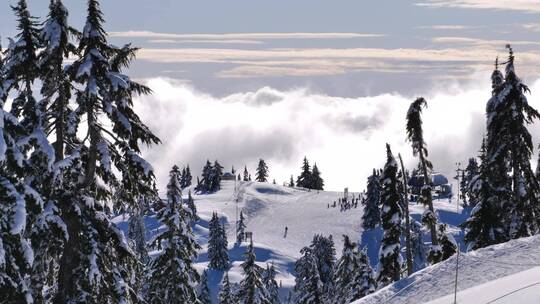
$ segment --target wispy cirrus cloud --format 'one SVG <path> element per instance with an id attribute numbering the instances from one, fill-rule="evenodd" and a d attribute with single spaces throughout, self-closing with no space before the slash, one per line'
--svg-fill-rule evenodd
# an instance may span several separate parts
<path id="1" fill-rule="evenodd" d="M 124 31 L 120 32 L 112 32 L 108 34 L 112 37 L 125 38 L 135 38 L 148 39 L 149 42 L 156 43 L 213 43 L 236 44 L 261 44 L 263 40 L 294 39 L 342 39 L 371 38 L 382 37 L 382 34 L 366 33 L 232 33 L 210 34 L 188 34 L 166 33 L 147 31 Z"/>
<path id="2" fill-rule="evenodd" d="M 524 24 L 520 24 L 521 27 L 527 30 L 535 32 L 540 32 L 540 23 L 526 23 Z"/>
<path id="3" fill-rule="evenodd" d="M 424 1 L 417 2 L 416 5 L 430 7 L 452 7 L 456 8 L 479 9 L 508 10 L 522 11 L 534 13 L 540 13 L 540 2 L 537 0 L 422 0 Z"/>
<path id="4" fill-rule="evenodd" d="M 441 30 L 463 30 L 476 29 L 481 28 L 481 26 L 461 25 L 454 25 L 449 24 L 445 25 L 437 25 L 419 26 L 415 28 L 422 29 Z"/>
<path id="5" fill-rule="evenodd" d="M 150 43 L 161 44 L 180 44 L 184 43 L 205 44 L 263 44 L 263 42 L 258 40 L 246 40 L 234 39 L 226 40 L 228 39 L 220 40 L 217 39 L 213 40 L 181 39 L 176 40 L 174 39 L 151 39 L 146 41 Z"/>
<path id="6" fill-rule="evenodd" d="M 477 61 L 485 59 L 486 55 L 494 55 L 496 54 L 496 50 L 492 50 L 487 54 L 485 49 L 465 49 L 457 48 L 437 49 L 403 48 L 388 49 L 383 48 L 299 48 L 250 50 L 246 49 L 202 48 L 172 48 L 168 49 L 148 48 L 144 48 L 139 53 L 138 59 L 159 62 L 230 62 L 234 60 L 265 60 L 288 59 L 363 59 L 372 58 L 402 60 L 441 61 Z M 500 47 L 504 47 L 504 43 Z"/>
<path id="7" fill-rule="evenodd" d="M 456 44 L 464 46 L 471 45 L 479 46 L 483 47 L 496 48 L 504 45 L 509 43 L 513 45 L 523 45 L 536 46 L 540 45 L 540 41 L 525 41 L 521 40 L 513 41 L 497 40 L 466 37 L 456 36 L 449 36 L 445 37 L 436 37 L 432 38 L 432 42 L 443 44 Z"/>
<path id="8" fill-rule="evenodd" d="M 221 78 L 237 78 L 290 76 L 299 77 L 331 75 L 338 75 L 358 71 L 368 71 L 382 73 L 402 73 L 443 72 L 448 75 L 459 77 L 470 74 L 479 69 L 490 69 L 493 61 L 498 55 L 505 54 L 504 47 L 507 41 L 491 41 L 462 37 L 439 37 L 434 39 L 434 43 L 447 44 L 452 47 L 444 48 L 418 49 L 408 48 L 391 49 L 377 48 L 347 48 L 343 49 L 325 48 L 262 49 L 258 50 L 209 48 L 193 48 L 141 49 L 138 58 L 142 60 L 161 63 L 208 63 L 234 65 L 216 72 L 214 76 Z M 518 60 L 526 67 L 522 72 L 526 75 L 536 70 L 540 61 L 540 53 L 531 51 L 519 52 Z M 518 41 L 515 45 L 528 44 L 536 45 L 540 43 Z"/>

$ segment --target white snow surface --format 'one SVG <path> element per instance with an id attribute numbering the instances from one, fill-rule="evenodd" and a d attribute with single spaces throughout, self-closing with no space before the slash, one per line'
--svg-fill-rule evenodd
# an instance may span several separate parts
<path id="1" fill-rule="evenodd" d="M 237 211 L 243 211 L 246 221 L 246 231 L 252 232 L 257 262 L 262 267 L 273 262 L 277 272 L 276 279 L 281 286 L 280 293 L 282 299 L 286 298 L 288 293 L 294 286 L 294 263 L 300 256 L 300 249 L 310 244 L 314 234 L 333 235 L 337 257 L 341 256 L 343 243 L 342 235 L 347 234 L 353 241 L 365 244 L 373 268 L 377 269 L 380 234 L 379 228 L 363 234 L 361 223 L 363 205 L 340 213 L 339 204 L 332 209 L 333 202 L 344 196 L 342 192 L 310 191 L 257 182 L 222 181 L 222 189 L 216 193 L 192 195 L 200 218 L 194 228 L 196 239 L 202 247 L 195 265 L 201 273 L 208 265 L 207 247 L 208 233 L 208 223 L 215 211 L 226 224 L 230 262 L 229 276 L 231 283 L 239 282 L 243 276 L 241 266 L 248 242 L 236 246 L 235 224 Z M 540 303 L 540 285 L 527 286 L 540 281 L 540 249 L 540 236 L 516 240 L 467 253 L 460 253 L 459 263 L 457 303 L 491 303 L 518 303 Z M 446 261 L 422 270 L 354 303 L 359 304 L 390 303 L 453 303 L 455 268 L 455 256 Z M 469 212 L 456 205 L 456 201 L 445 200 L 434 200 L 434 206 L 440 222 L 448 224 L 447 230 L 463 250 L 463 234 L 457 226 L 467 218 Z M 214 304 L 224 275 L 223 271 L 209 270 L 208 275 L 211 294 Z M 145 219 L 149 240 L 164 228 L 153 216 Z M 420 205 L 411 202 L 410 213 L 414 221 L 419 221 L 425 209 Z M 119 216 L 114 220 L 122 230 L 127 231 L 127 216 Z M 428 233 L 424 230 L 424 242 L 429 241 Z M 184 189 L 183 194 L 185 200 L 189 189 Z M 283 237 L 287 226 L 287 236 Z"/>
<path id="2" fill-rule="evenodd" d="M 236 239 L 235 227 L 237 206 L 238 212 L 243 211 L 247 226 L 245 232 L 253 232 L 253 239 L 258 263 L 265 267 L 267 263 L 274 263 L 277 272 L 276 281 L 282 283 L 284 289 L 291 289 L 294 285 L 294 278 L 292 274 L 294 267 L 294 262 L 301 256 L 300 249 L 311 244 L 314 234 L 333 235 L 337 253 L 341 256 L 342 246 L 342 235 L 347 234 L 354 240 L 358 241 L 360 237 L 362 208 L 354 209 L 343 212 L 339 212 L 339 206 L 326 208 L 344 194 L 338 192 L 308 191 L 273 185 L 268 183 L 248 182 L 236 182 L 236 193 L 234 181 L 222 181 L 222 190 L 214 194 L 202 195 L 194 195 L 195 203 L 202 223 L 196 229 L 198 240 L 203 246 L 203 251 L 199 259 L 199 266 L 207 266 L 206 251 L 207 223 L 211 218 L 212 212 L 216 211 L 221 218 L 227 222 L 227 236 L 229 243 L 229 252 L 232 262 L 232 268 L 229 272 L 231 282 L 238 282 L 242 277 L 242 271 L 239 266 L 243 262 L 246 242 L 240 248 L 233 246 Z M 285 227 L 289 228 L 285 237 Z"/>
<path id="3" fill-rule="evenodd" d="M 252 232 L 257 263 L 266 269 L 266 263 L 274 263 L 276 270 L 276 281 L 282 284 L 280 291 L 282 299 L 286 298 L 287 294 L 294 286 L 294 263 L 301 256 L 300 249 L 311 244 L 314 234 L 333 235 L 337 256 L 341 255 L 344 234 L 349 235 L 353 241 L 359 241 L 361 232 L 362 205 L 340 213 L 339 203 L 335 208 L 327 207 L 344 195 L 340 192 L 309 191 L 265 183 L 237 181 L 235 190 L 235 181 L 222 181 L 220 191 L 212 194 L 193 195 L 200 219 L 194 227 L 197 242 L 202 246 L 196 265 L 200 272 L 208 266 L 207 248 L 208 234 L 208 224 L 214 211 L 218 213 L 220 220 L 226 223 L 230 263 L 229 276 L 231 283 L 238 282 L 243 278 L 241 266 L 249 242 L 244 242 L 240 246 L 235 245 L 236 237 L 235 227 L 237 206 L 244 214 L 247 232 Z M 208 270 L 209 285 L 214 303 L 224 274 L 222 271 Z M 146 218 L 148 240 L 165 228 L 153 218 Z M 113 220 L 126 232 L 128 217 L 121 215 Z M 189 189 L 184 189 L 183 194 L 185 201 Z M 285 238 L 285 227 L 289 227 Z M 150 252 L 151 256 L 158 252 Z"/>
<path id="4" fill-rule="evenodd" d="M 466 253 L 460 253 L 459 260 L 457 292 L 457 303 L 461 304 L 504 303 L 535 304 L 540 303 L 540 243 L 540 236 L 528 237 Z M 369 296 L 354 302 L 354 304 L 397 303 L 420 303 L 439 304 L 454 303 L 454 287 L 456 271 L 456 255 L 446 261 L 426 268 L 407 278 L 386 287 Z"/>

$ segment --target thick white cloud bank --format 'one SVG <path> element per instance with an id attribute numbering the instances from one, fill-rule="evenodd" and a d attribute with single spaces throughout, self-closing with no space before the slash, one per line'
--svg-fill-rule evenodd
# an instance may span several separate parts
<path id="1" fill-rule="evenodd" d="M 406 97 L 395 94 L 387 94 L 371 97 L 345 98 L 328 96 L 303 89 L 280 91 L 265 87 L 253 92 L 239 93 L 219 98 L 200 92 L 188 84 L 168 79 L 156 78 L 147 81 L 154 94 L 136 99 L 136 110 L 155 133 L 162 139 L 163 143 L 146 150 L 144 154 L 155 167 L 160 189 L 164 189 L 169 169 L 174 164 L 181 166 L 189 164 L 195 174 L 199 174 L 206 159 L 218 159 L 228 172 L 232 166 L 242 170 L 245 164 L 254 178 L 258 158 L 264 158 L 270 166 L 270 180 L 275 179 L 278 184 L 288 181 L 291 174 L 298 175 L 303 157 L 307 156 L 311 163 L 316 162 L 325 179 L 326 189 L 341 190 L 346 187 L 358 192 L 365 188 L 366 179 L 373 169 L 383 167 L 385 160 L 385 143 L 389 142 L 395 155 L 401 153 L 408 168 L 413 169 L 418 161 L 412 156 L 410 144 L 405 140 L 405 114 L 414 97 Z M 449 86 L 422 94 L 428 101 L 428 108 L 424 110 L 424 131 L 434 169 L 453 177 L 456 161 L 465 164 L 468 158 L 477 154 L 485 128 L 484 107 L 490 96 L 490 84 L 487 78 L 483 81 L 463 87 Z M 533 94 L 528 101 L 538 109 L 540 81 L 536 81 L 531 87 Z M 529 127 L 535 139 L 540 135 L 540 130 L 538 124 Z"/>

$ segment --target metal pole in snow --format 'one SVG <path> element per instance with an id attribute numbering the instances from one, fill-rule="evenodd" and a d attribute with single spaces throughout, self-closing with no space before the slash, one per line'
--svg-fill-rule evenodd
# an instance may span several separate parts
<path id="1" fill-rule="evenodd" d="M 456 265 L 454 290 L 454 304 L 457 304 L 457 287 L 458 275 L 459 261 L 459 257 L 460 251 L 459 246 L 458 244 L 456 259 Z"/>
<path id="2" fill-rule="evenodd" d="M 237 179 L 235 176 L 235 184 L 234 193 L 236 209 L 235 220 L 235 229 L 234 233 L 236 237 L 236 235 L 238 230 L 238 201 L 237 184 Z"/>
<path id="3" fill-rule="evenodd" d="M 456 163 L 457 168 L 456 171 L 456 175 L 455 179 L 457 180 L 457 189 L 458 193 L 457 200 L 456 206 L 457 204 L 457 212 L 459 212 L 459 204 L 461 197 L 461 195 L 464 195 L 464 193 L 461 193 L 460 178 L 460 174 L 462 170 L 461 167 L 460 169 L 461 163 L 459 162 Z"/>

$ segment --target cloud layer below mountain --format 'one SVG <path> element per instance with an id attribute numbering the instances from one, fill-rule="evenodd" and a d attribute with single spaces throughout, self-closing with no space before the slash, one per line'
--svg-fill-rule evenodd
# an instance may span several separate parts
<path id="1" fill-rule="evenodd" d="M 281 184 L 288 180 L 291 174 L 298 175 L 302 158 L 306 156 L 321 168 L 328 190 L 342 190 L 345 186 L 358 192 L 364 188 L 366 178 L 374 167 L 379 168 L 385 163 L 385 143 L 390 143 L 395 154 L 401 153 L 408 168 L 412 169 L 417 162 L 412 155 L 410 145 L 405 139 L 405 114 L 410 103 L 414 98 L 389 93 L 370 97 L 348 98 L 329 96 L 302 88 L 286 91 L 279 91 L 265 86 L 258 90 L 217 97 L 198 91 L 188 83 L 162 78 L 156 78 L 146 81 L 155 93 L 137 99 L 136 107 L 142 118 L 162 139 L 163 144 L 146 150 L 145 155 L 155 166 L 160 188 L 164 189 L 168 171 L 173 164 L 184 165 L 189 164 L 197 175 L 206 160 L 219 160 L 228 171 L 232 166 L 242 170 L 245 164 L 253 175 L 259 158 L 266 159 L 270 168 L 270 178 Z M 465 163 L 468 158 L 477 154 L 485 127 L 484 106 L 490 95 L 490 82 L 485 79 L 463 86 L 452 84 L 422 94 L 428 101 L 429 106 L 424 111 L 425 136 L 435 169 L 452 177 L 456 162 Z M 528 101 L 536 108 L 540 89 L 540 80 L 530 85 L 533 94 Z M 540 137 L 540 129 L 538 125 L 530 126 L 535 139 Z"/>

